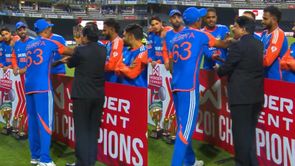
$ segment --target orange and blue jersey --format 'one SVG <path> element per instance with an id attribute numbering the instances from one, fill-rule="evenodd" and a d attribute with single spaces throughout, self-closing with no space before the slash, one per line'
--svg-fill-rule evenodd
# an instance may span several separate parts
<path id="1" fill-rule="evenodd" d="M 3 42 L 2 47 L 3 51 L 2 49 L 2 53 L 3 55 L 1 56 L 4 56 L 4 60 L 5 60 L 3 64 L 3 66 L 7 67 L 11 67 L 12 65 L 12 59 L 13 47 L 8 44 L 5 42 Z"/>
<path id="2" fill-rule="evenodd" d="M 199 101 L 199 73 L 200 63 L 202 59 L 203 55 L 203 48 L 206 46 L 212 47 L 215 43 L 216 39 L 209 33 L 201 31 L 196 29 L 190 28 L 186 28 L 174 37 L 173 42 L 173 46 L 172 50 L 173 60 L 172 86 L 174 103 L 175 105 L 178 128 L 177 131 L 172 160 L 172 166 L 187 165 L 193 165 L 195 161 L 195 155 L 192 149 L 191 139 L 194 132 L 197 121 Z"/>
<path id="3" fill-rule="evenodd" d="M 147 46 L 148 52 L 148 57 L 149 61 L 155 61 L 160 64 L 169 63 L 168 51 L 167 48 L 166 43 L 164 38 L 159 35 L 152 32 L 150 33 L 149 33 L 147 41 L 148 43 L 148 48 Z"/>
<path id="4" fill-rule="evenodd" d="M 182 29 L 178 32 L 177 32 L 173 29 L 170 30 L 166 33 L 165 40 L 168 53 L 169 57 L 169 58 L 173 58 L 171 56 L 173 55 L 171 55 L 173 44 L 173 39 Z"/>
<path id="5" fill-rule="evenodd" d="M 200 63 L 202 59 L 203 50 L 205 46 L 212 47 L 216 40 L 211 34 L 198 30 L 190 28 L 186 28 L 176 35 L 173 41 L 172 56 L 173 54 L 173 66 L 172 83 L 172 87 L 173 91 L 191 91 L 195 89 L 198 91 L 199 80 L 198 80 Z"/>
<path id="6" fill-rule="evenodd" d="M 295 61 L 295 43 L 293 43 L 290 47 L 286 53 L 283 57 L 281 61 L 291 62 L 292 61 L 294 62 Z M 295 71 L 293 70 L 287 69 L 289 70 L 285 70 L 281 71 L 283 72 L 283 79 L 284 81 L 293 82 L 294 84 L 295 80 Z M 293 62 L 292 66 L 293 65 L 295 65 Z"/>
<path id="7" fill-rule="evenodd" d="M 1 41 L 0 41 L 0 67 L 3 67 L 5 62 L 5 58 L 3 54 L 3 50 L 2 46 L 3 42 Z"/>
<path id="8" fill-rule="evenodd" d="M 288 49 L 288 42 L 283 30 L 282 31 L 279 27 L 272 32 L 270 34 L 267 30 L 262 33 L 261 38 L 262 43 L 263 41 L 264 47 L 264 57 L 263 64 L 265 69 L 264 73 L 266 79 L 267 78 L 278 80 L 282 80 L 282 75 L 279 62 L 279 59 L 281 59 Z"/>
<path id="9" fill-rule="evenodd" d="M 27 44 L 33 40 L 33 39 L 29 37 L 27 37 L 24 41 L 20 40 L 16 41 L 13 48 L 12 59 L 12 64 L 13 68 L 15 66 L 21 69 L 26 67 L 27 63 L 26 52 L 26 46 L 29 45 Z"/>
<path id="10" fill-rule="evenodd" d="M 47 92 L 51 90 L 52 90 L 51 80 L 50 77 L 51 67 L 51 63 L 54 57 L 55 52 L 62 54 L 64 50 L 64 46 L 58 42 L 53 40 L 48 39 L 38 36 L 37 38 L 33 40 L 28 44 L 26 48 L 27 60 L 27 68 L 25 80 L 25 93 L 27 94 L 38 93 Z"/>
<path id="11" fill-rule="evenodd" d="M 65 74 L 66 72 L 65 64 L 61 64 L 57 66 L 56 66 L 51 69 L 51 74 Z M 50 38 L 52 40 L 54 40 L 60 43 L 65 46 L 66 46 L 66 40 L 61 36 L 57 34 L 52 34 Z M 53 61 L 57 61 L 63 58 L 62 57 L 58 52 L 55 52 L 54 56 Z"/>
<path id="12" fill-rule="evenodd" d="M 212 59 L 212 55 L 214 54 L 218 54 L 221 59 L 226 60 L 227 56 L 227 50 L 225 49 L 213 47 L 205 47 L 204 50 L 204 61 L 203 68 L 208 70 L 212 70 L 216 63 L 222 66 L 223 62 L 214 60 Z M 202 30 L 209 33 L 215 37 L 215 38 L 223 41 L 229 32 L 228 26 L 217 24 L 215 28 L 212 30 L 207 29 L 209 28 L 204 27 Z"/>
<path id="13" fill-rule="evenodd" d="M 114 39 L 114 40 L 109 42 L 106 44 L 107 54 L 105 67 L 106 75 L 106 80 L 110 82 L 116 82 L 118 81 L 118 77 L 115 73 L 114 71 L 117 65 L 122 59 L 122 55 L 124 44 L 123 39 L 118 36 Z"/>
<path id="14" fill-rule="evenodd" d="M 147 87 L 147 55 L 147 51 L 146 47 L 143 45 L 139 48 L 133 49 L 129 49 L 125 46 L 123 53 L 123 58 L 122 62 L 118 67 L 122 75 L 119 82 L 125 84 L 135 86 L 143 87 Z"/>

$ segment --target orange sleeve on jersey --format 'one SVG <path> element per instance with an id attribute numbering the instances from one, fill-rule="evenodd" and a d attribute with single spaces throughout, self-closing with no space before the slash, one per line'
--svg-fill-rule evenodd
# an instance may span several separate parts
<path id="1" fill-rule="evenodd" d="M 209 38 L 209 42 L 208 43 L 209 47 L 213 47 L 215 44 L 216 40 L 214 36 L 207 32 L 204 32 L 207 36 Z"/>
<path id="2" fill-rule="evenodd" d="M 133 79 L 139 76 L 140 74 L 146 66 L 148 59 L 147 60 L 148 54 L 147 56 L 147 51 L 146 51 L 142 53 L 136 58 L 131 66 L 122 65 L 122 68 L 120 69 L 121 73 L 122 73 L 127 77 L 131 79 Z"/>
<path id="3" fill-rule="evenodd" d="M 163 54 L 162 54 L 164 62 L 164 64 L 169 63 L 169 58 L 167 46 L 166 41 L 164 41 L 163 44 L 162 48 Z"/>
<path id="4" fill-rule="evenodd" d="M 282 44 L 283 46 L 284 36 L 284 32 L 278 31 L 276 31 L 272 36 L 270 42 L 269 47 L 268 47 L 264 56 L 263 65 L 266 67 L 271 66 L 276 59 L 278 57 L 281 50 Z"/>
<path id="5" fill-rule="evenodd" d="M 59 54 L 63 54 L 65 49 L 65 46 L 59 42 L 54 40 L 49 40 L 55 43 L 58 47 L 58 52 Z"/>
<path id="6" fill-rule="evenodd" d="M 117 64 L 122 60 L 122 56 L 123 48 L 124 44 L 122 39 L 118 39 L 120 40 L 116 40 L 112 45 L 111 51 L 110 54 L 109 60 L 106 64 L 105 66 L 105 70 L 110 71 L 114 71 L 116 67 Z"/>
<path id="7" fill-rule="evenodd" d="M 16 55 L 14 49 L 12 53 L 12 59 L 11 57 L 12 63 L 12 67 L 14 68 L 18 67 L 17 62 L 17 60 Z"/>
<path id="8" fill-rule="evenodd" d="M 291 58 L 292 60 L 292 56 L 290 56 L 290 49 L 288 49 L 288 50 L 285 55 L 284 55 L 280 61 L 280 68 L 283 70 L 290 70 L 290 69 L 287 63 Z"/>

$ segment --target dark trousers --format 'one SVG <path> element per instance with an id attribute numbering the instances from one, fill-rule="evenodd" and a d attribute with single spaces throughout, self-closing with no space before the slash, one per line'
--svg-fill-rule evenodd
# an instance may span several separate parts
<path id="1" fill-rule="evenodd" d="M 230 105 L 230 111 L 232 120 L 232 124 L 233 140 L 235 152 L 235 160 L 236 166 L 258 166 L 258 164 L 256 152 L 256 127 L 258 120 L 259 114 L 262 108 L 262 103 L 258 103 L 256 104 L 234 105 Z"/>
<path id="2" fill-rule="evenodd" d="M 102 111 L 104 100 L 94 99 L 73 99 L 73 112 L 75 132 L 76 139 L 75 148 L 75 154 L 77 159 L 76 164 L 78 166 L 91 166 L 95 164 L 97 155 L 97 141 L 98 137 L 99 129 L 101 122 Z"/>

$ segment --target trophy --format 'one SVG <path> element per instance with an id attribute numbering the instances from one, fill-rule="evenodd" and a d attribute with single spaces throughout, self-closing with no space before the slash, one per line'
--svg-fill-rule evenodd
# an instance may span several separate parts
<path id="1" fill-rule="evenodd" d="M 177 125 L 175 121 L 176 117 L 174 113 L 173 115 L 171 115 L 169 119 L 170 123 L 170 135 L 167 140 L 166 143 L 170 144 L 174 144 L 176 139 L 177 126 L 175 125 Z"/>
<path id="2" fill-rule="evenodd" d="M 14 137 L 17 137 L 17 133 L 19 132 L 18 127 L 18 122 L 19 124 L 18 119 L 18 118 L 16 115 L 13 119 L 12 124 L 12 131 L 11 135 Z"/>
<path id="3" fill-rule="evenodd" d="M 160 124 L 160 123 L 162 116 L 162 107 L 161 103 L 156 102 L 154 103 L 150 106 L 149 112 L 151 116 L 151 117 L 155 124 L 155 128 L 151 130 L 150 137 L 151 137 L 155 139 L 157 139 L 161 137 L 162 135 L 163 129 L 161 129 Z"/>
<path id="4" fill-rule="evenodd" d="M 24 131 L 24 128 L 25 126 L 22 122 L 23 117 L 24 119 L 24 114 L 20 114 L 18 118 L 19 126 L 18 125 L 19 132 L 17 134 L 16 139 L 21 140 L 27 139 L 28 136 L 27 135 Z"/>
<path id="5" fill-rule="evenodd" d="M 168 141 L 167 140 L 170 135 L 169 130 L 169 118 L 166 117 L 163 122 L 163 131 L 162 136 L 164 137 L 162 137 L 164 141 Z"/>
<path id="6" fill-rule="evenodd" d="M 11 107 L 4 104 L 1 107 L 1 112 L 3 116 L 3 118 L 5 121 L 5 125 L 2 130 L 1 133 L 5 135 L 9 135 L 11 133 L 12 129 L 11 125 L 10 127 L 10 122 L 11 114 L 12 110 Z"/>

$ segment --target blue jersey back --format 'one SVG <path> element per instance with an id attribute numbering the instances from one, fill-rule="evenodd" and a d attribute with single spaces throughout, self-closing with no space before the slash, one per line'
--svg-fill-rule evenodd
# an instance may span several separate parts
<path id="1" fill-rule="evenodd" d="M 66 73 L 65 64 L 61 64 L 57 66 L 52 68 L 51 70 L 51 74 L 64 74 Z M 50 38 L 52 40 L 58 41 L 60 43 L 65 46 L 66 46 L 66 40 L 61 36 L 57 34 L 53 34 Z M 52 60 L 57 61 L 63 58 L 62 57 L 58 52 L 55 52 L 54 57 L 55 58 Z"/>
<path id="2" fill-rule="evenodd" d="M 295 83 L 295 72 L 290 70 L 291 71 L 287 70 L 284 70 L 283 73 L 283 80 L 290 82 L 291 82 Z M 293 43 L 290 47 L 290 56 L 292 56 L 295 60 L 295 43 Z"/>
<path id="3" fill-rule="evenodd" d="M 11 66 L 12 64 L 12 57 L 13 47 L 12 47 L 6 43 L 4 42 L 3 41 L 2 47 L 3 51 L 2 52 L 3 55 L 5 60 L 3 65 L 6 66 Z"/>
<path id="4" fill-rule="evenodd" d="M 166 33 L 165 40 L 168 52 L 169 52 L 169 55 L 172 51 L 173 43 L 173 39 L 176 35 L 177 34 L 180 32 L 177 32 L 172 29 L 173 30 L 170 30 Z"/>
<path id="5" fill-rule="evenodd" d="M 214 61 L 212 60 L 212 56 L 213 54 L 217 54 L 221 57 L 220 58 L 225 60 L 227 57 L 227 50 L 225 49 L 213 47 L 208 47 L 204 48 L 204 55 L 205 55 L 203 68 L 206 69 L 211 70 L 216 63 L 221 65 L 223 63 L 219 61 Z M 217 24 L 215 28 L 216 29 L 210 30 L 206 28 L 207 27 L 203 28 L 203 31 L 207 32 L 214 36 L 215 38 L 220 40 L 224 40 L 227 35 L 229 32 L 229 30 L 227 26 L 223 25 Z"/>
<path id="6" fill-rule="evenodd" d="M 147 52 L 147 48 L 143 45 L 139 48 L 134 50 L 129 49 L 126 47 L 124 47 L 123 52 L 123 58 L 122 62 L 127 66 L 131 66 L 136 59 L 137 59 L 139 55 L 145 53 L 143 52 Z M 120 77 L 120 78 L 119 82 L 124 84 L 129 85 L 143 87 L 147 87 L 147 68 L 145 67 L 141 72 L 141 74 L 135 78 L 133 79 L 131 79 L 127 77 Z"/>
<path id="7" fill-rule="evenodd" d="M 199 72 L 200 62 L 202 58 L 203 49 L 205 45 L 213 46 L 215 42 L 215 38 L 208 33 L 203 32 L 195 29 L 190 28 L 186 28 L 176 35 L 173 41 L 172 56 L 173 54 L 173 66 L 172 83 L 172 87 L 173 91 L 190 91 L 196 89 L 198 92 L 199 78 Z"/>
<path id="8" fill-rule="evenodd" d="M 56 52 L 62 53 L 64 46 L 59 43 L 55 41 L 38 36 L 38 37 L 29 43 L 26 48 L 27 53 L 27 69 L 25 77 L 25 91 L 27 94 L 30 93 L 37 93 L 46 92 L 52 89 L 51 81 L 50 77 L 51 65 L 52 60 L 55 53 Z"/>
<path id="9" fill-rule="evenodd" d="M 19 40 L 15 43 L 14 47 L 14 51 L 16 56 L 17 61 L 17 65 L 20 69 L 26 67 L 27 63 L 26 56 L 26 47 L 30 41 L 31 42 L 33 39 L 29 37 L 23 41 Z"/>

